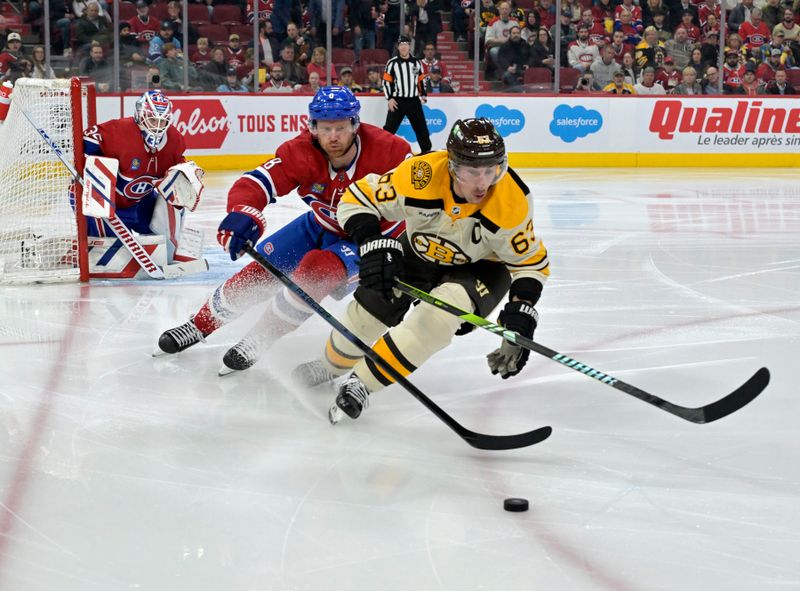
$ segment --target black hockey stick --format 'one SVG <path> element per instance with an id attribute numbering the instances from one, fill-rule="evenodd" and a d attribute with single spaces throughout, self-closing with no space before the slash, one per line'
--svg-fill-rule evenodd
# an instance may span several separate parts
<path id="1" fill-rule="evenodd" d="M 536 444 L 548 438 L 552 431 L 552 427 L 546 426 L 521 434 L 501 436 L 482 434 L 468 430 L 457 422 L 367 345 L 351 332 L 323 307 L 284 273 L 272 264 L 248 243 L 243 250 L 287 287 L 290 291 L 300 298 L 315 312 L 363 352 L 365 356 L 378 365 L 398 383 L 465 441 L 475 448 L 487 450 L 505 450 L 521 448 Z"/>
<path id="2" fill-rule="evenodd" d="M 646 392 L 574 359 L 562 354 L 479 316 L 460 309 L 430 294 L 397 279 L 396 287 L 399 291 L 450 313 L 469 323 L 499 335 L 507 341 L 530 350 L 560 363 L 565 366 L 593 378 L 685 420 L 699 424 L 709 423 L 722 418 L 742 408 L 758 396 L 768 385 L 770 378 L 769 370 L 763 366 L 741 386 L 731 393 L 712 403 L 698 408 L 691 408 L 678 405 Z"/>

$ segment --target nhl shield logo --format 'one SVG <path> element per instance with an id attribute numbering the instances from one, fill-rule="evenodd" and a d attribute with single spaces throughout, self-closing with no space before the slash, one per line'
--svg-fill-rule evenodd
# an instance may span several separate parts
<path id="1" fill-rule="evenodd" d="M 432 169 L 429 163 L 422 161 L 417 161 L 412 164 L 411 171 L 411 181 L 415 189 L 419 190 L 425 188 L 430 182 L 432 178 Z"/>

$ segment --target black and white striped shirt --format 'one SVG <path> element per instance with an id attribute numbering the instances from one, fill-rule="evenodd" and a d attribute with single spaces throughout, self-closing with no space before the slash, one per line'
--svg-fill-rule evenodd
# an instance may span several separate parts
<path id="1" fill-rule="evenodd" d="M 398 98 L 413 98 L 426 95 L 424 84 L 425 77 L 420 60 L 412 56 L 404 59 L 397 55 L 389 60 L 386 64 L 383 79 L 383 90 L 387 99 Z"/>

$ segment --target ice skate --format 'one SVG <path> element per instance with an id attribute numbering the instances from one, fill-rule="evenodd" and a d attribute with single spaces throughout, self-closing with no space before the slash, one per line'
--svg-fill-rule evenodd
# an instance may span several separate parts
<path id="1" fill-rule="evenodd" d="M 163 332 L 159 338 L 158 344 L 158 348 L 154 351 L 153 356 L 159 356 L 165 354 L 174 354 L 183 351 L 192 346 L 200 342 L 205 342 L 205 335 L 195 325 L 191 318 L 189 321 L 182 325 Z"/>
<path id="2" fill-rule="evenodd" d="M 270 339 L 268 335 L 261 333 L 255 334 L 251 332 L 246 335 L 237 343 L 226 352 L 223 358 L 223 364 L 218 373 L 221 377 L 237 371 L 242 371 L 251 367 L 257 362 Z"/>
<path id="3" fill-rule="evenodd" d="M 354 374 L 341 384 L 335 403 L 331 407 L 328 414 L 331 424 L 335 424 L 339 422 L 345 414 L 353 419 L 357 419 L 369 405 L 369 393 L 364 383 Z"/>
<path id="4" fill-rule="evenodd" d="M 335 380 L 338 376 L 334 375 L 326 368 L 321 360 L 314 360 L 302 364 L 296 367 L 292 372 L 292 378 L 294 382 L 305 387 L 310 388 Z"/>

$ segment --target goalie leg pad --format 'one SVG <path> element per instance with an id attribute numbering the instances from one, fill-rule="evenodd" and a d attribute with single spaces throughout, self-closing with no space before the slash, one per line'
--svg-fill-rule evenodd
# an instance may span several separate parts
<path id="1" fill-rule="evenodd" d="M 154 207 L 149 226 L 151 233 L 165 237 L 167 246 L 168 262 L 172 263 L 181 238 L 186 211 L 182 209 L 178 209 L 169 205 L 163 200 L 159 199 L 155 199 Z"/>

